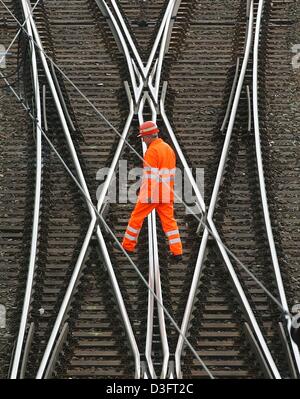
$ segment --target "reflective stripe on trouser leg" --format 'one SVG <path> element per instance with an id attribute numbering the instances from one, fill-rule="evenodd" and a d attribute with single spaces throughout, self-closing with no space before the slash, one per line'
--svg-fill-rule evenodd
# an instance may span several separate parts
<path id="1" fill-rule="evenodd" d="M 174 217 L 174 208 L 173 203 L 162 203 L 157 206 L 157 211 L 159 215 L 162 225 L 164 231 L 169 241 L 170 251 L 175 255 L 181 255 L 183 251 L 182 250 L 182 245 L 179 232 L 177 223 Z"/>
<path id="2" fill-rule="evenodd" d="M 142 227 L 144 220 L 148 215 L 158 204 L 152 204 L 142 203 L 138 201 L 135 206 L 130 218 L 122 243 L 123 248 L 129 252 L 133 252 L 136 246 L 138 238 L 139 233 Z"/>

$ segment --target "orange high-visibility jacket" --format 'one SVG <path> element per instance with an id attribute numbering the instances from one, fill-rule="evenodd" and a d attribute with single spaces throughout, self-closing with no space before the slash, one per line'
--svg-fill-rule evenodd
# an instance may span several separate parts
<path id="1" fill-rule="evenodd" d="M 158 138 L 149 145 L 144 157 L 143 176 L 139 196 L 139 201 L 143 203 L 169 203 L 174 202 L 174 186 L 176 167 L 176 157 L 172 148 L 160 138 Z"/>

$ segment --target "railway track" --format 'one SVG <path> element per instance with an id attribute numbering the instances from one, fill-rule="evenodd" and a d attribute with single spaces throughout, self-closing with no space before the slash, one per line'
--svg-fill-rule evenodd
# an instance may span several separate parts
<path id="1" fill-rule="evenodd" d="M 262 234 L 264 234 L 264 220 L 261 208 L 259 186 L 256 168 L 252 167 L 256 164 L 253 121 L 249 120 L 247 86 L 252 87 L 252 60 L 251 54 L 247 68 L 234 128 L 232 134 L 231 144 L 225 167 L 224 180 L 219 192 L 219 199 L 216 205 L 215 216 L 216 224 L 223 240 L 226 244 L 249 269 L 273 292 L 276 286 L 275 279 L 271 281 L 270 276 L 274 275 L 266 235 L 262 243 Z M 218 279 L 218 274 L 223 274 L 224 267 L 216 256 L 216 250 L 212 247 L 206 263 L 202 278 L 203 282 L 198 295 L 199 307 L 195 308 L 193 335 L 195 344 L 203 348 L 202 353 L 207 364 L 213 365 L 214 374 L 219 375 L 249 377 L 254 372 L 255 379 L 260 376 L 250 369 L 247 364 L 255 362 L 237 354 L 239 350 L 252 356 L 251 351 L 246 351 L 244 345 L 249 344 L 243 328 L 243 324 L 234 320 L 245 320 L 243 314 L 238 313 L 234 297 L 230 297 L 228 293 L 233 291 L 228 287 L 224 286 L 224 292 L 220 291 L 220 284 L 215 284 Z M 259 323 L 270 347 L 274 349 L 274 356 L 276 363 L 281 365 L 280 373 L 284 373 L 288 369 L 283 348 L 278 340 L 278 322 L 281 318 L 277 308 L 251 278 L 241 269 L 240 279 Z M 246 15 L 242 9 L 239 18 L 240 24 L 236 26 L 234 45 L 234 58 L 241 57 L 244 51 L 244 41 L 246 29 Z M 195 377 L 201 374 L 189 355 L 186 362 L 187 367 Z M 223 25 L 230 26 L 230 21 L 224 20 L 223 24 L 219 19 L 216 26 Z M 254 1 L 254 15 L 257 11 L 257 5 Z M 224 138 L 219 134 L 218 138 L 221 143 Z M 211 72 L 215 73 L 217 68 L 213 67 Z M 215 29 L 216 25 L 208 26 Z M 212 118 L 208 117 L 210 123 Z"/>
<path id="2" fill-rule="evenodd" d="M 23 299 L 23 295 L 20 291 L 20 287 L 26 279 L 27 260 L 29 256 L 30 239 L 31 231 L 32 197 L 34 193 L 34 170 L 35 144 L 32 132 L 32 122 L 16 102 L 14 98 L 2 80 L 1 85 L 0 105 L 1 109 L 1 173 L 1 216 L 0 273 L 1 277 L 0 304 L 5 308 L 5 316 L 2 320 L 0 332 L 0 345 L 1 349 L 0 372 L 2 378 L 7 378 L 11 359 L 10 355 L 14 348 L 15 340 L 15 332 L 18 327 L 19 314 Z M 25 40 L 23 38 L 14 42 L 5 58 L 5 68 L 0 70 L 10 77 L 10 81 L 16 89 L 22 88 L 18 81 L 18 73 L 21 77 L 27 68 L 18 56 L 19 50 L 24 46 Z M 3 5 L 1 5 L 1 41 L 3 51 L 7 50 L 16 31 L 13 20 L 6 15 Z M 5 1 L 6 5 L 15 11 L 13 2 Z M 22 50 L 19 56 L 22 57 Z M 1 58 L 5 55 L 1 53 Z"/>
<path id="3" fill-rule="evenodd" d="M 162 61 L 162 77 L 157 84 L 157 98 L 147 79 L 148 107 L 142 108 L 143 101 L 132 77 L 144 74 L 139 59 L 147 61 L 163 20 L 167 25 L 169 1 L 150 2 L 139 7 L 131 1 L 110 2 L 81 0 L 40 3 L 34 12 L 34 19 L 44 49 L 74 83 L 124 136 L 139 154 L 143 150 L 134 137 L 140 118 L 155 117 L 162 128 L 162 136 L 178 150 L 179 165 L 183 170 L 188 167 L 205 169 L 205 206 L 200 193 L 197 197 L 199 207 L 207 211 L 209 228 L 216 229 L 225 244 L 280 301 L 275 277 L 260 197 L 260 183 L 256 170 L 255 117 L 248 113 L 252 99 L 253 53 L 245 65 L 245 78 L 241 77 L 245 58 L 247 25 L 254 37 L 260 1 L 248 2 L 248 9 L 242 2 L 232 1 L 229 6 L 223 2 L 176 2 L 166 40 L 162 37 L 162 45 L 168 49 Z M 93 210 L 83 199 L 55 156 L 42 140 L 42 185 L 38 245 L 26 331 L 28 354 L 24 357 L 20 377 L 57 378 L 128 378 L 139 375 L 194 378 L 207 378 L 207 373 L 178 339 L 178 333 L 147 296 L 147 289 L 125 257 L 108 246 L 107 255 L 100 230 L 88 236 L 93 218 Z M 182 264 L 172 265 L 168 258 L 165 239 L 157 222 L 157 238 L 154 215 L 143 227 L 137 254 L 132 258 L 147 279 L 149 264 L 157 279 L 155 287 L 157 295 L 161 280 L 163 303 L 179 325 L 186 320 L 186 333 L 198 354 L 215 377 L 224 378 L 259 378 L 263 376 L 287 378 L 297 373 L 287 354 L 293 357 L 284 320 L 279 310 L 265 293 L 236 262 L 225 258 L 218 243 L 211 236 L 205 245 L 205 231 L 199 231 L 199 224 L 179 202 L 175 209 L 185 251 Z M 45 92 L 42 108 L 48 112 L 41 123 L 75 175 L 82 173 L 87 192 L 95 203 L 98 185 L 97 170 L 116 164 L 119 159 L 128 161 L 128 169 L 140 166 L 140 160 L 123 143 L 62 74 L 50 68 L 50 75 L 57 80 L 56 90 L 63 93 L 57 102 L 66 104 L 61 116 L 42 58 L 38 53 L 37 71 L 41 93 Z M 291 17 L 288 5 L 280 1 L 264 8 L 259 63 L 260 71 L 267 61 L 268 47 L 273 49 L 271 29 L 288 29 Z M 214 222 L 211 217 L 209 204 L 214 195 L 218 178 L 219 161 L 230 126 L 230 119 L 223 121 L 234 77 L 241 79 L 241 92 L 228 154 L 215 208 Z M 120 241 L 126 227 L 132 204 L 111 203 L 105 209 L 106 220 Z M 267 154 L 268 141 L 263 137 L 262 142 L 267 189 L 273 190 L 273 164 Z M 120 52 L 123 37 L 139 72 L 131 72 L 126 66 L 126 51 Z M 153 261 L 148 260 L 148 230 L 157 244 L 159 259 L 153 251 Z M 280 264 L 290 249 L 283 246 L 275 227 L 275 238 Z M 260 81 L 258 96 L 262 99 L 264 90 L 275 90 L 264 74 Z M 262 133 L 268 128 L 267 106 L 260 101 Z M 297 302 L 288 280 L 293 273 L 284 276 L 290 305 Z M 276 201 L 269 201 L 272 219 L 277 220 Z M 123 34 L 112 35 L 111 28 L 117 20 Z M 74 282 L 68 300 L 65 291 L 73 274 Z M 25 293 L 25 278 L 15 277 Z M 30 206 L 21 205 L 22 211 L 31 213 Z M 124 302 L 128 317 L 119 311 Z M 128 115 L 128 99 L 134 111 Z M 62 117 L 66 120 L 66 127 L 61 127 Z M 237 96 L 239 85 L 231 92 Z M 100 193 L 99 212 L 103 210 Z M 138 348 L 138 356 L 133 356 L 134 348 Z M 7 370 L 8 357 L 2 368 Z M 117 183 L 123 179 L 117 172 Z M 61 305 L 63 301 L 67 303 L 63 312 Z M 286 190 L 288 199 L 293 196 Z"/>

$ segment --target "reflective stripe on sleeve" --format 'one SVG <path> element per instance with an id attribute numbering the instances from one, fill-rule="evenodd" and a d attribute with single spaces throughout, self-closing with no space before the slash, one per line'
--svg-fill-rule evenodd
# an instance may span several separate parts
<path id="1" fill-rule="evenodd" d="M 179 234 L 179 231 L 178 230 L 174 230 L 172 231 L 166 232 L 166 236 L 169 237 L 173 235 Z"/>
<path id="2" fill-rule="evenodd" d="M 180 238 L 177 238 L 169 240 L 169 244 L 173 245 L 172 244 L 180 243 L 181 241 L 181 239 Z"/>

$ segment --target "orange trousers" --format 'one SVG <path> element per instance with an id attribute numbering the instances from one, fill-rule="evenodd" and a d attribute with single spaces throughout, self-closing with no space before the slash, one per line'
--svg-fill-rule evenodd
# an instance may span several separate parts
<path id="1" fill-rule="evenodd" d="M 174 255 L 182 255 L 182 245 L 178 228 L 177 223 L 174 217 L 174 209 L 173 202 L 169 203 L 142 203 L 138 201 L 131 215 L 123 240 L 122 245 L 125 250 L 129 252 L 133 252 L 136 246 L 139 234 L 143 224 L 144 220 L 155 208 L 160 218 L 163 230 L 168 238 L 170 250 Z"/>

